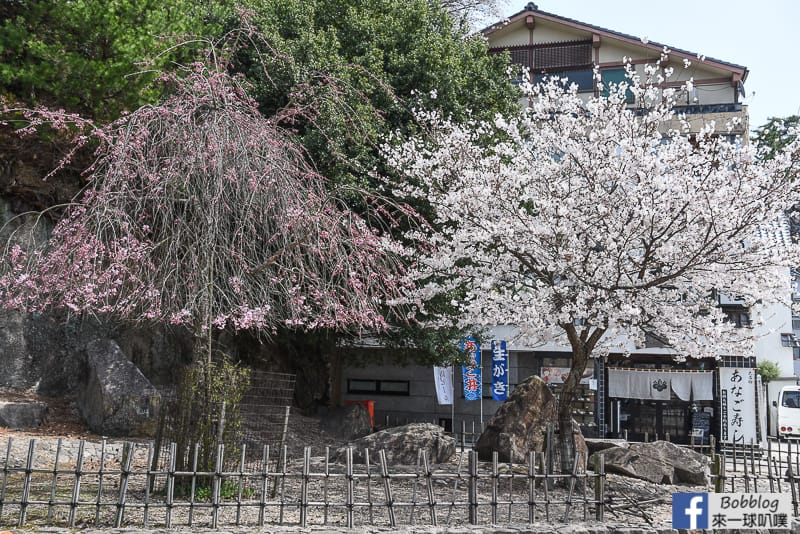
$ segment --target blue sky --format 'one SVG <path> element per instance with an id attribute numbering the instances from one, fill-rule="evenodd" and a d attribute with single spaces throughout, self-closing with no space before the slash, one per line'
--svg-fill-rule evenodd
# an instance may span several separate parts
<path id="1" fill-rule="evenodd" d="M 541 10 L 603 27 L 745 66 L 750 70 L 745 86 L 747 96 L 744 101 L 749 107 L 751 129 L 766 122 L 768 117 L 800 114 L 800 70 L 789 61 L 796 52 L 797 37 L 800 33 L 800 3 L 796 0 L 762 0 L 758 2 L 739 0 L 674 0 L 659 2 L 620 0 L 533 0 Z M 503 9 L 504 15 L 511 15 L 523 9 L 527 1 L 507 0 Z"/>

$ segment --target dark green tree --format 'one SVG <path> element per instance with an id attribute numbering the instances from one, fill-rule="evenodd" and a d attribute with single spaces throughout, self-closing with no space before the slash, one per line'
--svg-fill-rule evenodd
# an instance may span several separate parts
<path id="1" fill-rule="evenodd" d="M 800 116 L 796 115 L 792 115 L 784 118 L 776 117 L 770 117 L 766 123 L 753 130 L 751 141 L 755 143 L 764 150 L 763 157 L 767 159 L 772 159 L 795 138 L 796 134 L 791 133 L 791 129 L 800 127 Z"/>
<path id="2" fill-rule="evenodd" d="M 263 0 L 249 3 L 253 13 L 249 21 L 260 35 L 235 55 L 232 67 L 247 76 L 263 113 L 280 115 L 282 108 L 304 111 L 287 115 L 286 120 L 297 133 L 315 166 L 358 212 L 363 208 L 361 197 L 346 194 L 350 186 L 375 191 L 382 185 L 372 180 L 375 173 L 387 175 L 393 171 L 384 167 L 377 148 L 391 132 L 417 130 L 411 109 L 422 104 L 456 120 L 465 120 L 470 112 L 484 119 L 519 107 L 519 93 L 507 74 L 507 57 L 488 55 L 486 42 L 479 37 L 468 37 L 467 18 L 455 16 L 436 2 L 422 0 Z M 350 346 L 347 339 L 332 333 L 313 335 L 284 331 L 277 342 L 287 347 L 305 346 L 303 357 L 320 363 L 302 366 L 317 369 L 323 361 L 329 371 L 332 399 L 335 403 L 342 361 L 363 362 L 384 354 L 397 363 L 415 362 L 425 364 L 452 361 L 461 357 L 455 341 L 468 332 L 455 329 L 432 329 L 399 321 L 379 339 L 386 351 L 366 351 Z M 439 313 L 458 314 L 450 305 L 450 299 L 427 304 Z M 424 216 L 427 207 L 420 204 L 413 207 Z"/>
<path id="3" fill-rule="evenodd" d="M 193 36 L 217 36 L 222 28 L 222 21 L 232 14 L 233 0 L 210 2 L 201 0 L 16 0 L 0 6 L 0 84 L 6 97 L 29 106 L 42 105 L 80 113 L 102 121 L 116 118 L 121 111 L 137 109 L 141 104 L 154 102 L 161 93 L 151 83 L 160 70 L 167 69 L 176 62 L 187 63 L 194 51 L 191 46 L 175 46 Z"/>
<path id="4" fill-rule="evenodd" d="M 248 50 L 238 55 L 235 68 L 243 72 L 254 85 L 254 95 L 265 113 L 270 114 L 293 101 L 303 101 L 313 108 L 314 119 L 301 118 L 294 125 L 300 134 L 312 160 L 334 185 L 365 184 L 371 172 L 382 165 L 375 146 L 390 132 L 414 127 L 410 109 L 422 99 L 428 106 L 456 119 L 466 118 L 468 110 L 477 111 L 482 118 L 513 109 L 518 105 L 518 93 L 506 73 L 506 58 L 487 55 L 487 44 L 479 37 L 465 38 L 465 26 L 455 20 L 438 4 L 424 0 L 263 0 L 252 4 L 255 13 L 253 22 L 273 50 Z M 320 98 L 333 93 L 345 98 Z"/>

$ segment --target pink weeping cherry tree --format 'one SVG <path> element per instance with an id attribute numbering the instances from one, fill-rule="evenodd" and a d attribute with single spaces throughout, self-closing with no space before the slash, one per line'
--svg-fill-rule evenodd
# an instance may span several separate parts
<path id="1" fill-rule="evenodd" d="M 691 137 L 688 122 L 674 110 L 676 95 L 687 88 L 667 88 L 661 65 L 650 65 L 638 74 L 629 66 L 629 81 L 588 99 L 560 80 L 522 87 L 530 105 L 513 116 L 462 126 L 427 111 L 418 115 L 431 135 L 392 139 L 384 148 L 388 162 L 404 174 L 404 181 L 392 184 L 395 193 L 429 205 L 433 215 L 428 232 L 413 231 L 407 237 L 425 246 L 415 248 L 412 277 L 419 283 L 407 298 L 424 308 L 425 302 L 438 295 L 461 295 L 451 303 L 464 311 L 457 319 L 459 326 L 515 325 L 521 340 L 532 344 L 554 341 L 572 349 L 572 366 L 559 398 L 559 436 L 563 468 L 571 468 L 574 455 L 572 436 L 572 407 L 580 379 L 591 358 L 644 346 L 647 334 L 669 341 L 676 358 L 752 354 L 751 329 L 735 329 L 714 302 L 714 292 L 740 297 L 749 306 L 790 301 L 789 267 L 799 265 L 796 244 L 775 242 L 775 231 L 785 225 L 784 214 L 798 199 L 800 156 L 796 140 L 770 161 L 764 161 L 746 140 L 728 142 L 729 126 L 708 124 Z"/>
<path id="2" fill-rule="evenodd" d="M 375 331 L 386 327 L 387 302 L 397 299 L 407 283 L 394 241 L 352 212 L 327 187 L 325 181 L 306 160 L 302 150 L 274 119 L 262 116 L 238 79 L 198 64 L 183 77 L 170 77 L 175 92 L 161 104 L 141 108 L 94 134 L 100 141 L 86 190 L 67 207 L 48 239 L 33 247 L 19 246 L 36 240 L 21 235 L 37 225 L 20 225 L 7 242 L 0 281 L 0 300 L 5 307 L 33 311 L 64 309 L 77 314 L 92 313 L 129 321 L 161 322 L 187 326 L 196 336 L 196 353 L 216 329 L 253 330 L 268 336 L 281 327 L 311 330 Z M 31 115 L 35 124 L 58 116 L 40 112 Z"/>

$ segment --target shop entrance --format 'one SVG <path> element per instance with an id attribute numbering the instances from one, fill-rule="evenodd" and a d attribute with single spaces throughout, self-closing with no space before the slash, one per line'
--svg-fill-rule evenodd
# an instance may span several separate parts
<path id="1" fill-rule="evenodd" d="M 634 399 L 611 399 L 611 421 L 613 433 L 620 437 L 624 436 L 626 430 L 629 441 L 652 441 L 656 439 L 665 439 L 668 433 L 670 441 L 681 444 L 690 444 L 692 440 L 692 434 L 694 429 L 696 443 L 699 436 L 701 444 L 708 439 L 707 434 L 710 429 L 702 428 L 703 432 L 702 437 L 697 435 L 698 412 L 708 413 L 712 410 L 710 402 L 691 403 L 673 399 L 669 401 L 661 401 Z"/>
<path id="2" fill-rule="evenodd" d="M 620 429 L 621 435 L 627 430 L 628 438 L 633 441 L 644 441 L 646 434 L 648 440 L 664 439 L 667 433 L 670 437 L 670 441 L 681 443 L 689 443 L 689 437 L 691 422 L 691 411 L 689 403 L 679 402 L 669 402 L 633 399 L 618 399 L 611 402 L 619 403 Z"/>

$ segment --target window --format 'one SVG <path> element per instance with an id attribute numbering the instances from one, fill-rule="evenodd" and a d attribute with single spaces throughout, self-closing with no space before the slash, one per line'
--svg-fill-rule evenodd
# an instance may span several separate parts
<path id="1" fill-rule="evenodd" d="M 726 316 L 726 321 L 734 324 L 738 328 L 751 327 L 752 325 L 748 311 L 739 309 L 723 309 L 723 312 Z"/>
<path id="2" fill-rule="evenodd" d="M 519 65 L 525 67 L 530 67 L 530 49 L 514 49 L 509 51 L 511 59 L 511 63 L 515 65 Z"/>
<path id="3" fill-rule="evenodd" d="M 612 69 L 605 69 L 601 71 L 601 81 L 603 85 L 602 96 L 608 96 L 611 85 L 618 85 L 623 82 L 630 84 L 630 80 L 626 76 L 626 72 L 624 68 L 616 68 Z M 626 102 L 630 103 L 634 102 L 634 96 L 630 89 L 626 89 Z"/>
<path id="4" fill-rule="evenodd" d="M 410 381 L 392 380 L 356 379 L 348 379 L 348 385 L 347 389 L 348 393 L 361 393 L 377 395 L 387 395 L 410 396 Z"/>
<path id="5" fill-rule="evenodd" d="M 800 347 L 800 339 L 797 338 L 794 333 L 781 333 L 781 345 L 785 347 Z"/>
<path id="6" fill-rule="evenodd" d="M 594 84 L 592 66 L 592 40 L 552 43 L 491 49 L 489 53 L 494 54 L 508 52 L 511 64 L 525 67 L 531 69 L 531 73 L 536 75 L 534 82 L 540 82 L 543 76 L 549 76 L 568 77 L 571 83 L 576 83 L 581 91 L 592 91 Z"/>
<path id="7" fill-rule="evenodd" d="M 781 406 L 785 407 L 794 408 L 800 408 L 800 391 L 784 391 L 782 397 Z"/>
<path id="8" fill-rule="evenodd" d="M 578 85 L 579 91 L 593 91 L 594 85 L 594 77 L 592 69 L 583 69 L 577 70 L 551 72 L 537 72 L 534 77 L 535 83 L 540 83 L 551 77 L 562 78 L 568 78 L 567 86 L 568 86 L 574 83 Z"/>
<path id="9" fill-rule="evenodd" d="M 540 45 L 534 47 L 534 68 L 538 69 L 565 68 L 589 65 L 592 63 L 592 41 L 581 41 L 579 42 L 570 42 Z"/>

